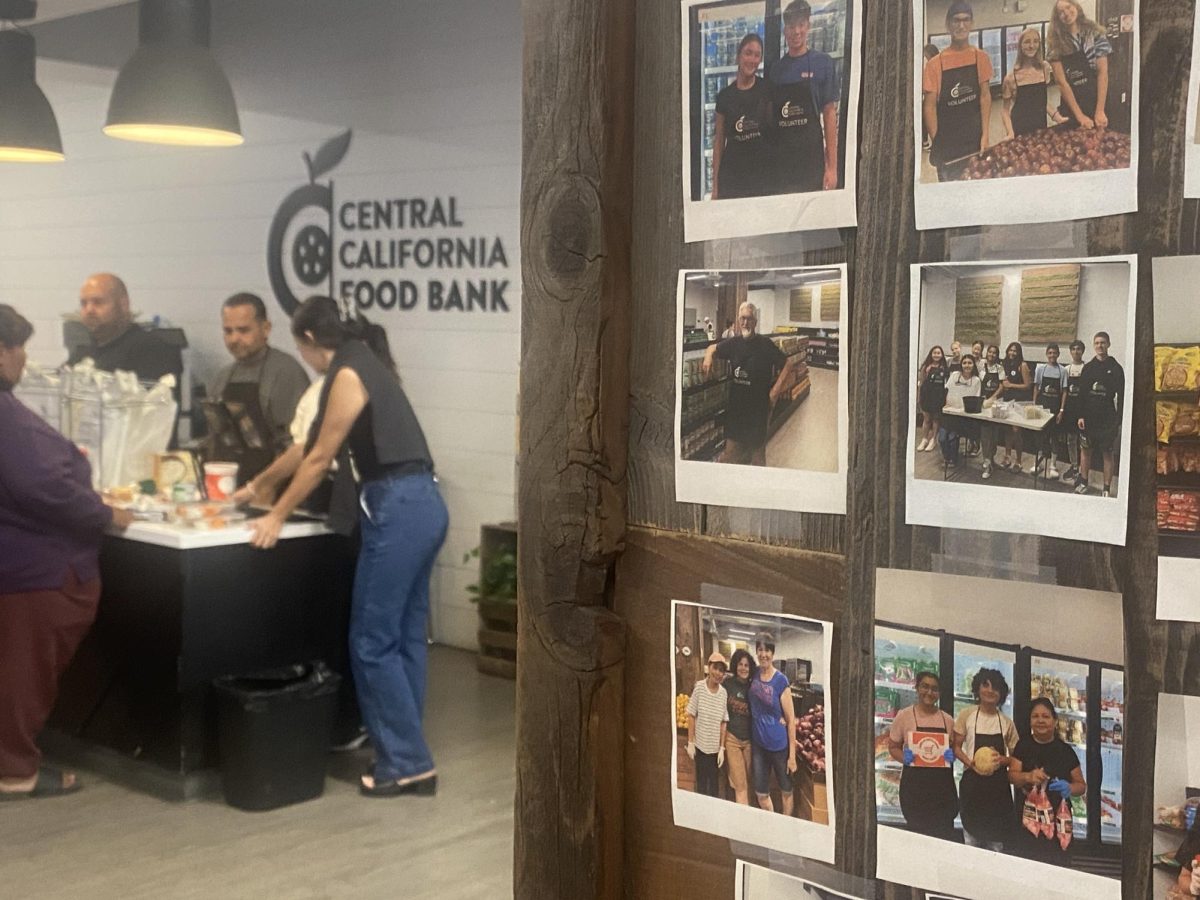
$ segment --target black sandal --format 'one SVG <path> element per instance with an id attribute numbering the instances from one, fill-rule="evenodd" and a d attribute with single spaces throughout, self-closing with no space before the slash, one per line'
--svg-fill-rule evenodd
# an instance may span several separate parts
<path id="1" fill-rule="evenodd" d="M 371 788 L 360 782 L 360 792 L 363 796 L 378 798 L 388 798 L 407 795 L 426 796 L 435 796 L 437 787 L 437 773 L 408 782 L 391 781 L 384 783 L 375 783 Z"/>
<path id="2" fill-rule="evenodd" d="M 0 792 L 0 802 L 14 801 L 62 796 L 75 793 L 82 789 L 82 784 L 77 780 L 69 785 L 65 783 L 66 775 L 62 771 L 50 766 L 44 766 L 39 768 L 36 782 L 33 788 L 27 791 L 7 792 Z"/>

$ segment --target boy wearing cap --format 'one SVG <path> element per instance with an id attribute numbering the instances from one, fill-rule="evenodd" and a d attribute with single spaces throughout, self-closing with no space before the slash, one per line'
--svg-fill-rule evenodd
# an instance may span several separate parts
<path id="1" fill-rule="evenodd" d="M 772 113 L 772 138 L 776 163 L 773 193 L 781 194 L 833 190 L 838 187 L 838 124 L 837 105 L 841 90 L 834 61 L 828 54 L 809 48 L 808 41 L 811 24 L 811 7 L 807 0 L 792 0 L 783 11 L 783 32 L 788 52 L 769 66 L 766 75 Z"/>
<path id="2" fill-rule="evenodd" d="M 722 654 L 714 651 L 708 659 L 705 679 L 696 682 L 687 706 L 688 732 L 687 754 L 695 762 L 696 778 L 696 792 L 711 797 L 718 797 L 718 770 L 724 762 L 724 747 L 728 718 L 728 695 L 722 684 L 727 668 L 727 662 Z"/>
<path id="3" fill-rule="evenodd" d="M 926 62 L 923 75 L 923 120 L 932 141 L 929 160 L 938 170 L 939 181 L 949 178 L 944 169 L 945 164 L 988 149 L 991 108 L 990 82 L 994 74 L 990 59 L 982 50 L 969 45 L 974 23 L 972 6 L 964 0 L 955 0 L 947 11 L 945 23 L 952 42 L 946 50 Z"/>

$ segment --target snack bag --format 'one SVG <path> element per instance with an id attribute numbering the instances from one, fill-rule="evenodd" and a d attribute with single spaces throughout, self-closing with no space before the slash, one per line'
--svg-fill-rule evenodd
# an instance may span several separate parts
<path id="1" fill-rule="evenodd" d="M 1189 373 L 1187 383 L 1187 390 L 1200 390 L 1200 346 L 1188 347 L 1185 353 L 1188 360 Z"/>
<path id="2" fill-rule="evenodd" d="M 1178 409 L 1169 434 L 1172 438 L 1196 436 L 1200 431 L 1200 409 L 1194 404 L 1178 404 Z"/>
<path id="3" fill-rule="evenodd" d="M 1072 840 L 1073 834 L 1073 820 L 1070 806 L 1064 797 L 1058 806 L 1056 823 L 1057 839 L 1062 850 L 1066 851 Z"/>
<path id="4" fill-rule="evenodd" d="M 1157 449 L 1156 466 L 1156 474 L 1164 476 L 1170 474 L 1169 465 L 1169 451 L 1161 447 Z"/>
<path id="5" fill-rule="evenodd" d="M 1162 386 L 1163 377 L 1166 361 L 1173 354 L 1173 348 L 1168 346 L 1156 345 L 1154 349 L 1154 382 L 1155 390 L 1165 390 Z"/>
<path id="6" fill-rule="evenodd" d="M 1179 408 L 1179 404 L 1167 401 L 1156 401 L 1156 431 L 1157 441 L 1162 444 L 1169 443 L 1173 427 Z"/>
<path id="7" fill-rule="evenodd" d="M 1041 836 L 1050 840 L 1054 840 L 1056 818 L 1052 804 L 1044 787 L 1038 787 L 1035 800 Z"/>
<path id="8" fill-rule="evenodd" d="M 1191 352 L 1200 348 L 1168 348 L 1169 352 L 1163 361 L 1163 367 L 1160 390 L 1172 392 L 1188 390 L 1191 373 L 1192 359 Z"/>
<path id="9" fill-rule="evenodd" d="M 1023 806 L 1022 815 L 1022 826 L 1035 837 L 1039 835 L 1041 830 L 1038 818 L 1036 799 L 1036 788 L 1026 793 Z"/>

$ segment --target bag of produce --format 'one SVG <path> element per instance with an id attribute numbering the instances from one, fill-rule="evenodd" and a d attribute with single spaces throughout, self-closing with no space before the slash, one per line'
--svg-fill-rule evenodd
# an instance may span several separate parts
<path id="1" fill-rule="evenodd" d="M 1036 789 L 1036 796 L 1035 801 L 1041 836 L 1053 841 L 1055 834 L 1055 827 L 1056 819 L 1055 812 L 1044 786 Z"/>
<path id="2" fill-rule="evenodd" d="M 1041 831 L 1036 802 L 1036 789 L 1026 793 L 1023 806 L 1022 817 L 1022 826 L 1035 837 L 1039 836 Z"/>

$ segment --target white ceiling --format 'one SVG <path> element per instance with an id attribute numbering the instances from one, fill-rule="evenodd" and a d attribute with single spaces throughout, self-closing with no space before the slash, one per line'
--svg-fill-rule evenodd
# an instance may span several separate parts
<path id="1" fill-rule="evenodd" d="M 126 3 L 131 0 L 39 0 L 37 22 L 42 22 L 72 16 Z"/>

